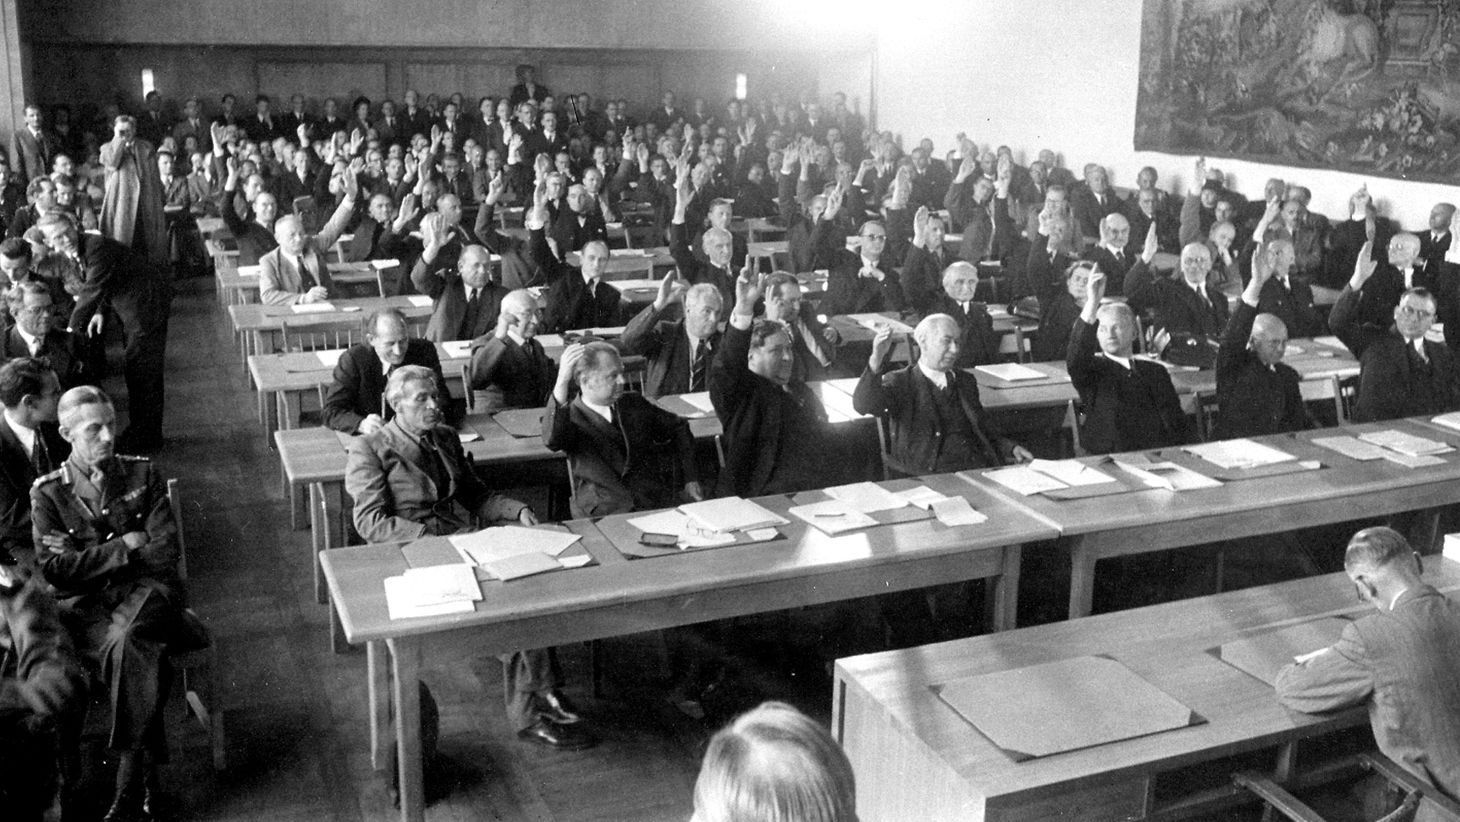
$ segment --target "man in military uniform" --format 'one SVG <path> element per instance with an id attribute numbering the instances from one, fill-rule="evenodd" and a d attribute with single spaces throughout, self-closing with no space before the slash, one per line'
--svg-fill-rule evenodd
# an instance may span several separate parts
<path id="1" fill-rule="evenodd" d="M 177 533 L 164 482 L 145 458 L 115 455 L 115 411 L 107 395 L 94 386 L 80 386 L 63 393 L 57 409 L 61 435 L 73 448 L 63 467 L 38 479 L 31 491 L 32 523 L 38 566 L 61 602 L 63 619 L 81 652 L 98 659 L 111 696 L 112 722 L 109 746 L 119 754 L 116 793 L 104 822 L 152 818 L 157 792 L 155 764 L 166 757 L 162 710 L 171 678 L 166 654 L 203 647 L 207 641 L 201 625 L 186 610 L 177 567 L 179 556 Z"/>

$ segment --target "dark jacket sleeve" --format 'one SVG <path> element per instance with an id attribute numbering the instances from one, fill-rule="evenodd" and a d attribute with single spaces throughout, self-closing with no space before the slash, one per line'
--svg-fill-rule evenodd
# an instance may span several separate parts
<path id="1" fill-rule="evenodd" d="M 749 399 L 748 383 L 751 377 L 748 365 L 748 357 L 750 345 L 750 329 L 740 330 L 730 323 L 724 332 L 721 345 L 708 377 L 708 384 L 711 401 L 722 422 L 728 419 L 742 403 Z"/>
<path id="2" fill-rule="evenodd" d="M 76 658 L 69 638 L 62 628 L 55 600 L 39 580 L 32 580 L 13 591 L 0 594 L 0 625 L 9 636 L 14 666 L 13 676 L 0 677 L 0 724 L 12 725 L 29 718 L 45 720 L 74 709 L 85 686 L 85 675 Z"/>
<path id="3" fill-rule="evenodd" d="M 1361 358 L 1368 346 L 1384 333 L 1378 329 L 1361 323 L 1359 310 L 1361 293 L 1345 285 L 1331 309 L 1328 322 L 1331 330 L 1357 358 Z"/>
<path id="4" fill-rule="evenodd" d="M 627 325 L 620 340 L 622 349 L 625 353 L 642 356 L 651 359 L 663 348 L 663 338 L 660 332 L 659 320 L 663 313 L 655 310 L 654 304 L 650 304 L 633 317 Z"/>
<path id="5" fill-rule="evenodd" d="M 853 406 L 858 413 L 884 417 L 895 415 L 897 402 L 896 392 L 887 390 L 891 374 L 885 377 L 874 372 L 869 368 L 864 368 L 855 387 L 853 395 Z"/>
<path id="6" fill-rule="evenodd" d="M 1257 309 L 1240 299 L 1220 340 L 1215 366 L 1218 389 L 1236 378 L 1238 372 L 1246 360 L 1248 342 L 1257 313 Z"/>
<path id="7" fill-rule="evenodd" d="M 1087 323 L 1081 318 L 1076 318 L 1070 334 L 1066 358 L 1067 370 L 1076 389 L 1082 396 L 1098 382 L 1100 376 L 1096 356 L 1098 348 L 1096 326 Z"/>
<path id="8" fill-rule="evenodd" d="M 326 427 L 349 434 L 355 433 L 365 415 L 357 412 L 357 401 L 361 378 L 360 369 L 354 350 L 347 350 L 340 358 L 336 365 L 329 390 L 323 403 L 322 420 Z"/>

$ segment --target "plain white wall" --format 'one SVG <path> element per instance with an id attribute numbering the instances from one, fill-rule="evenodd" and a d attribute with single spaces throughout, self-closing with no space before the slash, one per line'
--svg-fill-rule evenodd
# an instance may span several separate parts
<path id="1" fill-rule="evenodd" d="M 1162 187 L 1184 193 L 1192 177 L 1196 157 L 1134 151 L 1132 141 L 1137 83 L 1142 0 L 1052 0 L 1043 3 L 1014 0 L 928 0 L 916 9 L 922 26 L 885 28 L 879 32 L 876 86 L 879 127 L 902 134 L 905 147 L 928 135 L 941 155 L 954 147 L 954 135 L 963 130 L 983 148 L 1008 143 L 1026 162 L 1045 146 L 1058 151 L 1077 178 L 1084 163 L 1097 161 L 1109 168 L 1114 184 L 1131 188 L 1141 166 L 1156 167 Z M 1367 179 L 1358 175 L 1208 157 L 1208 164 L 1226 171 L 1230 185 L 1251 197 L 1260 197 L 1265 179 L 1279 177 L 1308 186 L 1314 193 L 1312 208 L 1333 218 L 1347 218 L 1347 198 Z M 1425 228 L 1430 207 L 1439 200 L 1460 203 L 1460 188 L 1373 177 L 1367 183 L 1382 212 L 1409 228 Z"/>

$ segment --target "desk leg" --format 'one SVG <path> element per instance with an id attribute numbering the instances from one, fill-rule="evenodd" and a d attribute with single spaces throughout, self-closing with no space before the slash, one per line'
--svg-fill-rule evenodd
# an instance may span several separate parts
<path id="1" fill-rule="evenodd" d="M 1071 546 L 1071 560 L 1072 566 L 1068 613 L 1070 620 L 1090 615 L 1093 605 L 1093 583 L 1095 567 L 1097 558 L 1084 537 L 1075 537 Z"/>
<path id="2" fill-rule="evenodd" d="M 387 651 L 382 641 L 367 642 L 367 662 L 369 713 L 372 767 L 376 770 L 384 770 L 389 766 L 388 749 L 395 744 L 393 728 L 390 721 L 390 671 Z"/>
<path id="3" fill-rule="evenodd" d="M 328 546 L 330 518 L 326 509 L 324 491 L 321 483 L 310 483 L 308 494 L 308 502 L 314 584 L 317 603 L 323 604 L 328 603 L 328 592 L 321 566 L 320 555 Z"/>
<path id="4" fill-rule="evenodd" d="M 1013 545 L 1005 548 L 1001 573 L 995 578 L 988 580 L 988 590 L 991 609 L 988 620 L 992 631 L 996 632 L 1013 629 L 1017 622 L 1017 598 L 1022 558 L 1022 545 Z"/>
<path id="5" fill-rule="evenodd" d="M 416 637 L 402 637 L 386 640 L 392 659 L 392 682 L 399 777 L 401 818 L 403 822 L 424 822 L 423 769 L 421 757 L 419 686 L 419 672 L 421 661 L 421 649 Z"/>
<path id="6" fill-rule="evenodd" d="M 278 406 L 277 429 L 288 430 L 298 427 L 302 412 L 302 397 L 300 393 L 286 390 L 278 393 Z"/>

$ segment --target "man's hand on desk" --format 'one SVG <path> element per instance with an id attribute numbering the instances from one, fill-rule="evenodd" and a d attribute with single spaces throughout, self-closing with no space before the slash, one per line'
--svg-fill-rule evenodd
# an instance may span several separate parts
<path id="1" fill-rule="evenodd" d="M 306 304 L 311 304 L 321 302 L 328 298 L 328 291 L 322 286 L 315 286 L 301 296 L 299 302 Z"/>
<path id="2" fill-rule="evenodd" d="M 525 526 L 534 526 L 539 524 L 539 520 L 531 509 L 524 507 L 519 514 L 518 521 Z"/>
<path id="3" fill-rule="evenodd" d="M 684 489 L 684 493 L 687 498 L 692 501 L 702 501 L 704 497 L 700 484 L 696 481 L 692 481 L 685 484 Z"/>
<path id="4" fill-rule="evenodd" d="M 1035 458 L 1034 454 L 1024 447 L 1016 445 L 1012 450 L 1011 455 L 1012 459 L 1018 464 L 1022 465 L 1032 462 Z"/>
<path id="5" fill-rule="evenodd" d="M 356 431 L 361 435 L 366 435 L 371 434 L 381 429 L 384 424 L 383 418 L 377 414 L 369 414 L 361 420 Z"/>

